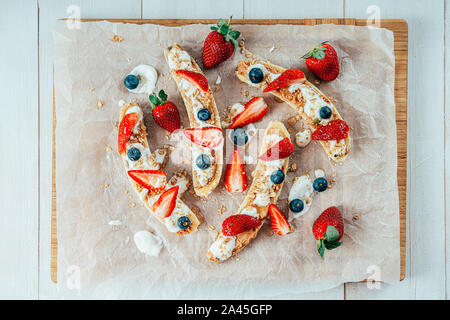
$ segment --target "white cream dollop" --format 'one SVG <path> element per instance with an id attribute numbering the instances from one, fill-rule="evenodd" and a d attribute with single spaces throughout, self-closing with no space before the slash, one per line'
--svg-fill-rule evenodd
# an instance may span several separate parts
<path id="1" fill-rule="evenodd" d="M 251 206 L 243 209 L 240 213 L 242 215 L 248 215 L 257 218 L 259 218 L 259 215 L 256 208 Z"/>
<path id="2" fill-rule="evenodd" d="M 220 234 L 210 247 L 209 251 L 212 255 L 213 257 L 222 261 L 227 259 L 230 258 L 235 247 L 236 243 L 236 237 L 234 236 L 227 236 Z"/>
<path id="3" fill-rule="evenodd" d="M 295 136 L 295 139 L 297 146 L 302 148 L 307 146 L 311 141 L 311 130 L 309 129 L 305 129 L 305 130 L 297 132 Z"/>
<path id="4" fill-rule="evenodd" d="M 295 178 L 290 190 L 289 196 L 288 198 L 289 202 L 295 199 L 299 199 L 303 202 L 304 206 L 303 210 L 297 213 L 294 213 L 294 218 L 297 218 L 305 214 L 310 208 L 312 203 L 312 199 L 314 191 L 312 184 L 312 181 L 307 173 L 303 175 Z"/>
<path id="5" fill-rule="evenodd" d="M 144 231 L 139 231 L 134 234 L 134 240 L 138 250 L 146 255 L 151 256 L 158 256 L 162 248 L 162 240 L 157 236 L 147 231 L 143 230 Z"/>
<path id="6" fill-rule="evenodd" d="M 138 86 L 134 89 L 129 89 L 127 90 L 133 93 L 142 93 L 151 94 L 155 88 L 158 76 L 156 69 L 151 66 L 142 64 L 135 67 L 129 74 L 134 75 L 140 80 Z"/>

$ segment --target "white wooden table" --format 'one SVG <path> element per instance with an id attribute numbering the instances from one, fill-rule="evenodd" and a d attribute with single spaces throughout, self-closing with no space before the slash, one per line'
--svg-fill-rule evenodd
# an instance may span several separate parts
<path id="1" fill-rule="evenodd" d="M 369 289 L 365 283 L 347 284 L 325 292 L 296 296 L 281 296 L 276 298 L 297 299 L 446 299 L 450 284 L 450 223 L 450 210 L 445 205 L 450 198 L 445 192 L 450 186 L 450 151 L 447 131 L 450 126 L 450 117 L 445 117 L 450 111 L 450 92 L 446 74 L 450 74 L 450 4 L 445 0 L 314 0 L 230 0 L 226 1 L 200 0 L 188 1 L 180 0 L 0 0 L 0 147 L 3 155 L 0 159 L 0 298 L 42 299 L 55 297 L 56 287 L 50 280 L 51 149 L 52 145 L 52 41 L 51 30 L 56 18 L 70 17 L 80 8 L 81 18 L 213 18 L 233 16 L 239 18 L 367 18 L 379 9 L 380 18 L 405 18 L 409 25 L 408 152 L 407 242 L 406 280 L 394 285 L 381 284 L 380 289 Z"/>

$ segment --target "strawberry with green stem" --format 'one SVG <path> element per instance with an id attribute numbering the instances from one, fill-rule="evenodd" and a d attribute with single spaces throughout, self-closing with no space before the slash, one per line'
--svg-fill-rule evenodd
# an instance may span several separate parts
<path id="1" fill-rule="evenodd" d="M 203 64 L 205 68 L 211 68 L 226 60 L 231 56 L 238 45 L 237 39 L 239 38 L 240 32 L 236 30 L 232 30 L 230 26 L 231 24 L 232 17 L 230 17 L 227 23 L 224 19 L 219 19 L 217 26 L 212 26 L 211 29 L 212 30 L 205 39 L 203 49 L 202 55 L 203 59 Z"/>
<path id="2" fill-rule="evenodd" d="M 334 249 L 338 247 L 343 243 L 340 241 L 344 233 L 344 225 L 343 218 L 338 208 L 333 206 L 326 209 L 315 221 L 312 228 L 313 234 L 317 241 L 317 246 L 318 252 L 322 258 L 326 249 L 330 250 Z"/>
<path id="3" fill-rule="evenodd" d="M 330 81 L 336 79 L 339 73 L 339 63 L 337 54 L 334 48 L 326 41 L 325 41 L 303 56 L 302 58 L 305 59 L 305 62 L 309 70 L 313 72 L 317 77 L 325 81 Z"/>
<path id="4" fill-rule="evenodd" d="M 177 108 L 171 101 L 167 101 L 168 95 L 162 90 L 160 90 L 157 96 L 153 94 L 149 96 L 152 108 L 152 114 L 154 119 L 157 124 L 171 133 L 180 128 L 180 116 Z"/>

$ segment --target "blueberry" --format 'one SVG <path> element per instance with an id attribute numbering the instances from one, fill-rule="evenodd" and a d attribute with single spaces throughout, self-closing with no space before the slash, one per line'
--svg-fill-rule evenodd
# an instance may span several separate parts
<path id="1" fill-rule="evenodd" d="M 199 169 L 204 170 L 210 167 L 211 163 L 211 161 L 208 155 L 202 154 L 196 158 L 196 164 Z"/>
<path id="2" fill-rule="evenodd" d="M 297 213 L 302 211 L 304 208 L 304 204 L 302 200 L 298 199 L 293 199 L 289 204 L 290 210 Z"/>
<path id="3" fill-rule="evenodd" d="M 313 183 L 313 187 L 315 191 L 321 192 L 326 190 L 328 186 L 328 183 L 326 179 L 322 177 L 315 179 Z"/>
<path id="4" fill-rule="evenodd" d="M 139 149 L 135 147 L 128 149 L 127 155 L 130 160 L 135 161 L 139 160 L 141 157 L 141 153 Z"/>
<path id="5" fill-rule="evenodd" d="M 232 140 L 235 145 L 242 146 L 248 143 L 248 136 L 245 130 L 241 128 L 236 128 L 238 129 L 234 129 L 231 135 Z"/>
<path id="6" fill-rule="evenodd" d="M 200 110 L 199 110 L 197 114 L 198 119 L 202 121 L 206 121 L 210 119 L 211 117 L 211 113 L 208 109 L 204 108 Z"/>
<path id="7" fill-rule="evenodd" d="M 260 68 L 254 67 L 256 68 L 252 68 L 249 73 L 249 78 L 251 82 L 256 84 L 262 82 L 264 78 L 264 74 L 262 70 Z"/>
<path id="8" fill-rule="evenodd" d="M 178 218 L 177 223 L 178 227 L 183 230 L 187 229 L 191 224 L 191 223 L 190 219 L 186 216 L 180 216 L 182 217 Z"/>
<path id="9" fill-rule="evenodd" d="M 124 84 L 127 89 L 131 90 L 137 88 L 139 84 L 139 79 L 137 76 L 133 75 L 130 74 L 129 76 L 128 74 L 124 80 Z"/>
<path id="10" fill-rule="evenodd" d="M 285 177 L 285 175 L 283 171 L 278 169 L 274 171 L 273 171 L 270 177 L 270 180 L 275 184 L 280 184 L 284 181 Z"/>
<path id="11" fill-rule="evenodd" d="M 332 112 L 331 108 L 327 106 L 323 106 L 322 108 L 321 106 L 320 113 L 320 117 L 323 119 L 328 119 L 332 116 Z"/>

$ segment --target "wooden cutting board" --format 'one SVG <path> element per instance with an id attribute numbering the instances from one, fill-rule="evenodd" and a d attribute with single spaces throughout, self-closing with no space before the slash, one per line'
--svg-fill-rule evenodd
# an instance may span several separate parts
<path id="1" fill-rule="evenodd" d="M 394 33 L 395 73 L 396 71 L 395 84 L 395 92 L 397 135 L 397 147 L 398 167 L 397 172 L 399 196 L 400 222 L 400 261 L 401 265 L 400 280 L 405 279 L 406 227 L 406 182 L 407 154 L 407 87 L 408 55 L 408 26 L 405 20 L 401 19 L 382 19 L 380 26 L 390 30 Z M 55 126 L 56 122 L 55 105 L 55 96 L 53 87 L 53 150 L 52 191 L 51 240 L 51 280 L 56 283 L 57 281 L 57 252 L 58 248 L 57 239 L 56 188 L 55 165 Z M 233 24 L 249 24 L 270 25 L 281 24 L 304 25 L 331 24 L 365 26 L 367 22 L 365 19 L 235 19 Z M 215 24 L 217 20 L 207 19 L 195 19 L 191 20 L 183 19 L 107 19 L 107 21 L 113 22 L 143 24 L 156 24 L 168 26 L 178 26 L 190 24 Z M 106 19 L 83 19 L 80 21 L 102 21 Z"/>

